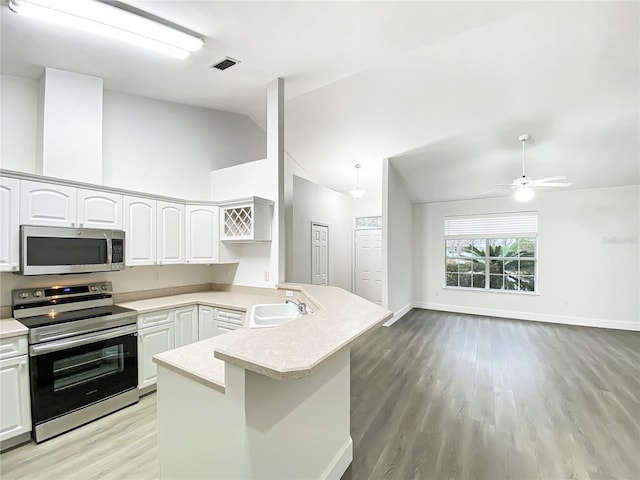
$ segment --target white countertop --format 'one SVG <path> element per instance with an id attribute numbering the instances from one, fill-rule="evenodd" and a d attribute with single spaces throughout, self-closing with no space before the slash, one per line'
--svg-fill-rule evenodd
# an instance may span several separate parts
<path id="1" fill-rule="evenodd" d="M 120 303 L 117 305 L 127 308 L 133 309 L 141 313 L 195 304 L 201 304 L 245 311 L 251 306 L 255 304 L 272 303 L 279 303 L 284 302 L 284 297 L 276 295 L 274 289 L 274 296 L 220 291 L 209 291 L 192 293 L 163 297 Z"/>
<path id="2" fill-rule="evenodd" d="M 24 335 L 28 335 L 28 328 L 18 321 L 13 318 L 5 318 L 0 320 L 0 338 L 6 338 Z"/>
<path id="3" fill-rule="evenodd" d="M 214 357 L 213 353 L 222 339 L 224 339 L 224 334 L 214 337 L 159 354 L 154 356 L 154 362 L 204 385 L 219 391 L 225 394 L 225 375 L 224 362 Z"/>
<path id="4" fill-rule="evenodd" d="M 224 387 L 224 369 L 221 360 L 270 377 L 281 380 L 300 378 L 313 374 L 323 363 L 352 345 L 359 338 L 368 331 L 382 324 L 393 315 L 390 311 L 362 298 L 336 287 L 304 285 L 282 285 L 281 288 L 289 288 L 298 290 L 318 306 L 319 310 L 277 327 L 256 329 L 243 328 L 206 340 L 154 356 L 154 362 L 219 390 Z M 204 292 L 122 304 L 130 308 L 141 307 L 150 309 L 169 308 L 190 303 L 205 303 L 232 308 L 245 309 L 255 303 L 279 303 L 285 299 L 277 295 L 274 289 L 274 297 L 259 295 L 247 295 L 228 292 Z M 171 297 L 177 302 L 172 304 Z"/>

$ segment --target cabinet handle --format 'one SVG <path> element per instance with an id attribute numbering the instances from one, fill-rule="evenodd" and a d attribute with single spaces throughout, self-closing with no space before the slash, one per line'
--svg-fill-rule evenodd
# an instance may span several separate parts
<path id="1" fill-rule="evenodd" d="M 74 227 L 75 226 L 75 222 L 71 222 L 71 226 Z"/>

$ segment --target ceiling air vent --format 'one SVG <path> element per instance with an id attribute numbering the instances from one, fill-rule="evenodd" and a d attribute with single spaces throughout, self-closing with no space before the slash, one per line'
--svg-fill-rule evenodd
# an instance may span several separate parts
<path id="1" fill-rule="evenodd" d="M 210 66 L 210 68 L 217 69 L 221 71 L 223 71 L 235 65 L 240 62 L 239 61 L 229 57 L 225 57 L 225 58 L 217 63 Z"/>

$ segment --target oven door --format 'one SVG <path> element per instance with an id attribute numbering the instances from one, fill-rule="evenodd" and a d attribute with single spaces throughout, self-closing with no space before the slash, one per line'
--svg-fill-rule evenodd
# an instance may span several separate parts
<path id="1" fill-rule="evenodd" d="M 61 340 L 30 346 L 30 364 L 32 415 L 34 425 L 38 424 L 100 401 L 117 394 L 137 387 L 137 325 L 129 325 Z"/>

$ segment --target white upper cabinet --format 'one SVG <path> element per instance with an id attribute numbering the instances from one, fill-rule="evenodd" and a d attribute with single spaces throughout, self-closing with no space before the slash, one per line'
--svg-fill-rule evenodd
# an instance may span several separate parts
<path id="1" fill-rule="evenodd" d="M 19 270 L 19 214 L 20 180 L 11 178 L 0 177 L 0 272 L 15 271 Z"/>
<path id="2" fill-rule="evenodd" d="M 231 242 L 259 242 L 271 240 L 271 233 L 273 209 L 274 202 L 270 200 L 264 199 L 257 197 L 253 197 L 245 202 L 229 203 L 220 207 L 221 221 L 220 219 L 221 240 Z"/>
<path id="3" fill-rule="evenodd" d="M 159 264 L 185 264 L 185 206 L 181 204 L 159 201 L 157 203 L 157 260 Z"/>
<path id="4" fill-rule="evenodd" d="M 157 263 L 156 256 L 156 239 L 157 235 L 156 220 L 156 200 L 146 199 L 148 198 L 124 196 L 124 224 L 126 248 L 126 266 L 145 265 L 152 265 Z"/>
<path id="5" fill-rule="evenodd" d="M 219 254 L 218 218 L 219 212 L 218 206 L 196 205 L 187 205 L 186 210 L 186 262 L 193 264 L 204 264 L 217 263 Z"/>
<path id="6" fill-rule="evenodd" d="M 21 179 L 20 196 L 20 224 L 50 226 L 75 227 L 77 222 L 76 208 L 77 204 L 76 199 L 77 189 L 73 187 L 30 181 Z"/>
<path id="7" fill-rule="evenodd" d="M 123 195 L 98 191 L 99 190 L 77 189 L 77 219 L 80 227 L 89 228 L 118 229 L 122 229 L 123 223 Z"/>
<path id="8" fill-rule="evenodd" d="M 147 198 L 124 196 L 124 229 L 126 233 L 126 265 L 133 266 L 164 264 L 185 264 L 185 236 L 184 232 L 185 218 L 185 210 L 184 205 L 170 202 L 158 201 Z"/>

